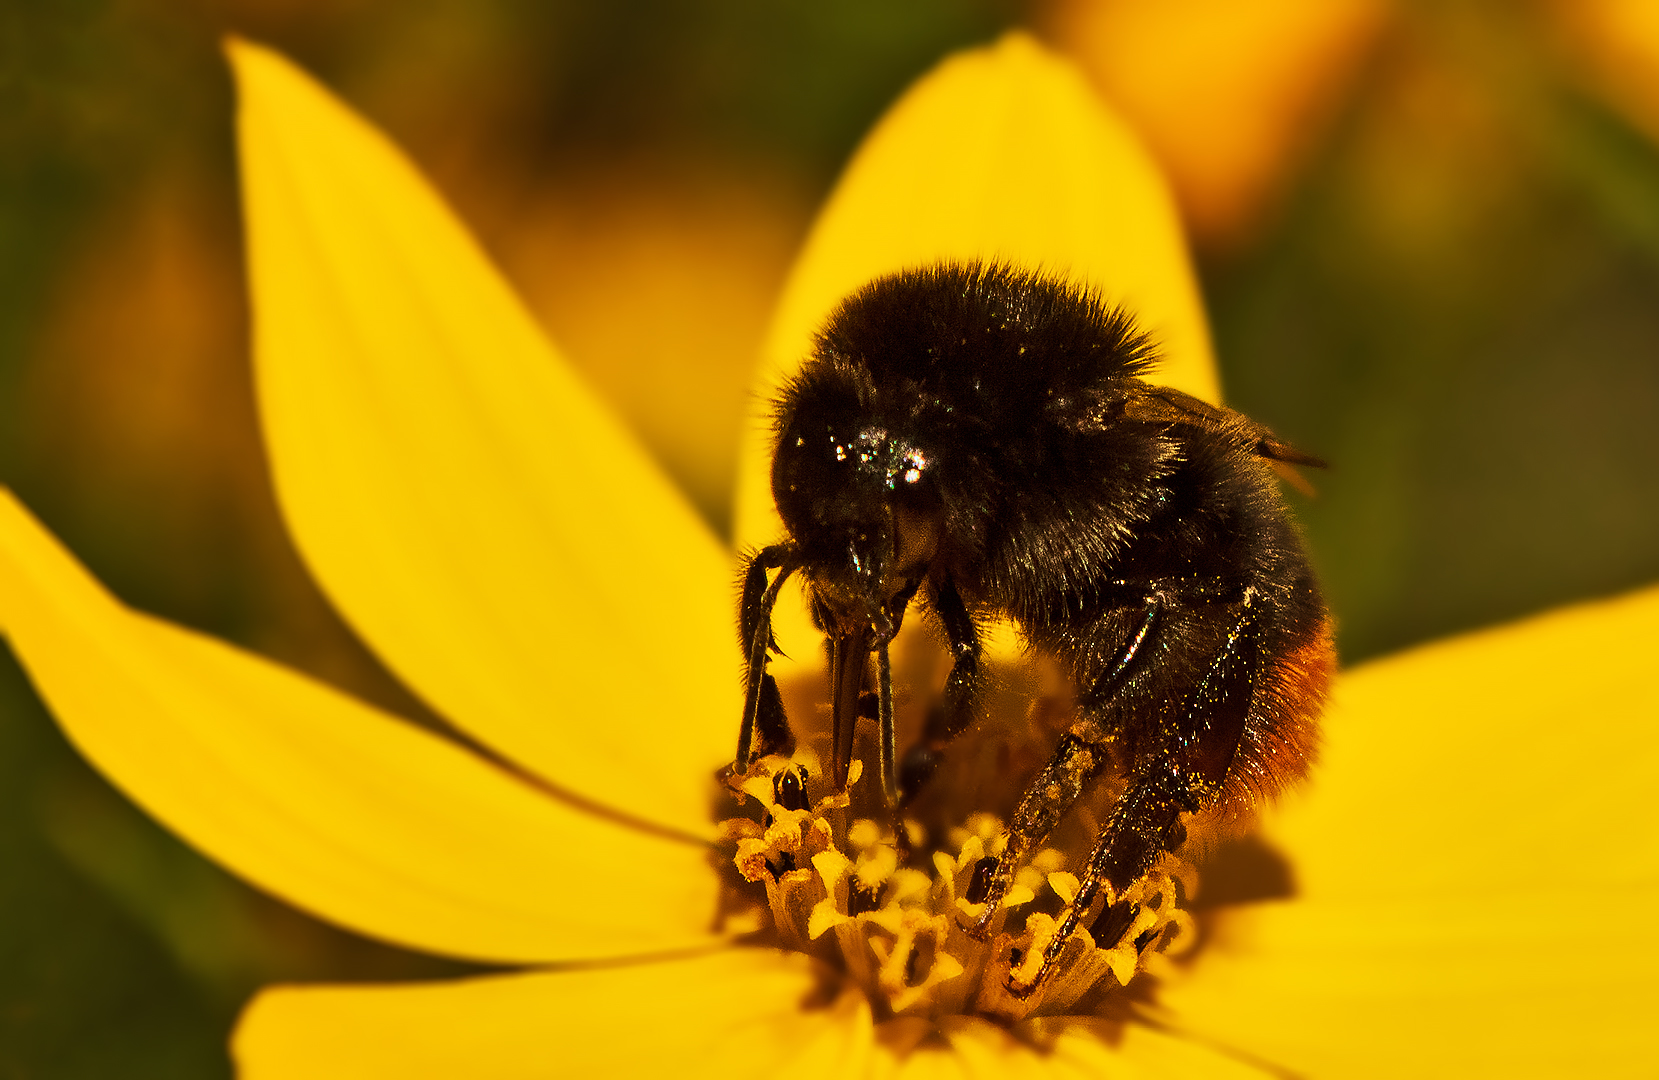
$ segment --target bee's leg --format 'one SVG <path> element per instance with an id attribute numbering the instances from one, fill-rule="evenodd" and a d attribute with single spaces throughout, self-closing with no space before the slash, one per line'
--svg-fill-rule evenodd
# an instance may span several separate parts
<path id="1" fill-rule="evenodd" d="M 877 717 L 879 733 L 880 768 L 883 793 L 887 806 L 896 809 L 900 804 L 900 797 L 896 757 L 896 734 L 894 721 L 891 664 L 888 644 L 884 642 L 877 647 Z"/>
<path id="2" fill-rule="evenodd" d="M 1062 737 L 1048 763 L 1023 796 L 1008 827 L 1004 848 L 999 856 L 986 856 L 976 868 L 964 898 L 970 903 L 985 903 L 984 912 L 965 929 L 974 937 L 985 935 L 1017 867 L 1028 851 L 1044 840 L 1110 761 L 1105 744 L 1090 743 L 1069 732 Z"/>
<path id="3" fill-rule="evenodd" d="M 1110 884 L 1109 901 L 1148 872 L 1161 854 L 1180 846 L 1187 837 L 1181 814 L 1199 809 L 1200 803 L 1181 776 L 1160 772 L 1137 780 L 1120 799 L 1093 850 L 1073 901 L 1047 947 L 1036 978 L 1029 985 L 1008 984 L 1014 997 L 1024 998 L 1037 988 L 1048 974 L 1082 919 L 1090 910 L 1103 884 Z M 1095 925 L 1097 931 L 1108 922 L 1120 935 L 1128 922 L 1113 916 L 1132 912 L 1120 913 L 1109 907 Z M 1116 940 L 1097 943 L 1105 948 L 1116 944 Z"/>
<path id="4" fill-rule="evenodd" d="M 788 756 L 793 754 L 797 745 L 795 736 L 789 724 L 781 695 L 775 679 L 769 672 L 762 675 L 759 699 L 756 714 L 756 742 L 750 761 L 773 754 Z"/>
<path id="5" fill-rule="evenodd" d="M 1182 845 L 1187 835 L 1181 816 L 1204 808 L 1219 793 L 1242 738 L 1250 710 L 1261 653 L 1261 619 L 1252 595 L 1233 607 L 1236 614 L 1229 631 L 1198 685 L 1184 701 L 1178 722 L 1162 745 L 1139 756 L 1129 790 L 1119 799 L 1090 856 L 1074 900 L 1046 950 L 1037 978 L 1029 986 L 1009 988 L 1018 996 L 1028 995 L 1042 981 L 1105 884 L 1113 898 L 1149 872 L 1161 855 Z"/>
<path id="6" fill-rule="evenodd" d="M 907 835 L 897 814 L 902 804 L 897 754 L 889 642 L 897 635 L 909 604 L 921 583 L 919 579 L 893 597 L 887 606 L 892 625 L 890 633 L 880 639 L 876 649 L 877 690 L 875 694 L 873 715 L 862 711 L 860 715 L 869 715 L 877 721 L 879 733 L 880 776 L 885 804 L 893 813 L 901 851 L 908 848 Z"/>
<path id="7" fill-rule="evenodd" d="M 1019 863 L 1031 849 L 1043 841 L 1110 761 L 1105 741 L 1071 732 L 1063 736 L 1046 766 L 1024 794 L 1009 825 L 1004 848 L 999 857 L 983 859 L 973 878 L 966 898 L 972 903 L 987 903 L 987 908 L 968 930 L 977 936 L 985 933 Z M 1143 597 L 1143 606 L 1117 656 L 1079 697 L 1079 711 L 1086 716 L 1115 695 L 1131 675 L 1143 667 L 1152 651 L 1148 646 L 1156 631 L 1162 604 L 1156 593 Z"/>
<path id="8" fill-rule="evenodd" d="M 1116 696 L 1143 656 L 1143 651 L 1157 628 L 1162 603 L 1157 593 L 1149 593 L 1142 601 L 1143 607 L 1138 620 L 1115 661 L 1097 676 L 1090 687 L 1078 696 L 1078 709 L 1082 714 L 1092 713 Z"/>
<path id="9" fill-rule="evenodd" d="M 953 581 L 947 576 L 933 591 L 931 605 L 944 627 L 953 659 L 953 666 L 946 682 L 942 701 L 930 714 L 921 739 L 906 753 L 897 778 L 898 805 L 902 806 L 912 799 L 940 764 L 942 750 L 972 723 L 979 686 L 981 645 L 977 629 Z"/>
<path id="10" fill-rule="evenodd" d="M 721 772 L 728 776 L 745 772 L 758 757 L 773 753 L 792 753 L 795 743 L 775 680 L 766 670 L 769 652 L 777 650 L 772 631 L 771 615 L 779 590 L 794 568 L 791 550 L 784 545 L 774 545 L 751 555 L 744 570 L 742 595 L 739 609 L 741 642 L 746 655 L 745 704 L 734 762 Z M 768 581 L 769 570 L 780 570 L 775 579 Z"/>

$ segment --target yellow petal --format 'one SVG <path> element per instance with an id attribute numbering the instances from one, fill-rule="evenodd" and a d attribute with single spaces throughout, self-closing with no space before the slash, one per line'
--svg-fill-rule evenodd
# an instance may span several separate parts
<path id="1" fill-rule="evenodd" d="M 805 957 L 760 950 L 734 950 L 688 959 L 609 968 L 533 973 L 431 984 L 268 989 L 251 1003 L 233 1039 L 241 1080 L 358 1080 L 468 1077 L 483 1080 L 561 1076 L 580 1077 L 777 1078 L 804 1080 L 861 1075 L 870 1051 L 870 1017 L 862 996 L 803 1008 L 818 982 Z"/>
<path id="2" fill-rule="evenodd" d="M 638 779 L 629 792 L 632 812 L 684 829 L 705 828 L 710 771 L 728 757 L 739 708 L 727 554 L 655 465 L 561 360 L 474 242 L 398 150 L 305 75 L 268 50 L 235 41 L 229 46 L 241 93 L 240 134 L 255 318 L 255 349 L 260 405 L 281 504 L 300 549 L 330 598 L 391 668 L 438 710 L 474 735 L 571 791 L 602 800 L 620 768 Z"/>
<path id="3" fill-rule="evenodd" d="M 904 1080 L 977 1080 L 959 1055 L 950 1048 L 924 1045 L 905 1055 L 883 1054 L 878 1046 L 877 1066 L 871 1075 L 884 1080 L 890 1076 Z"/>
<path id="4" fill-rule="evenodd" d="M 1158 994 L 1174 1025 L 1194 1035 L 1273 1061 L 1293 1075 L 1356 1077 L 1535 1077 L 1649 1075 L 1659 1056 L 1659 987 L 1652 974 L 1659 965 L 1659 882 L 1602 892 L 1576 879 L 1567 887 L 1544 882 L 1534 890 L 1494 893 L 1477 904 L 1450 906 L 1431 892 L 1376 901 L 1289 902 L 1241 909 L 1227 924 L 1224 941 L 1208 947 L 1188 976 Z M 1603 905 L 1587 923 L 1574 913 L 1592 895 Z M 1564 926 L 1574 930 L 1563 949 L 1553 938 Z M 1558 866 L 1562 853 L 1541 853 L 1541 859 Z"/>
<path id="5" fill-rule="evenodd" d="M 533 961 L 638 954 L 707 943 L 717 888 L 703 845 L 655 836 L 572 807 L 465 751 L 323 685 L 223 643 L 133 611 L 117 603 L 4 489 L 0 489 L 0 625 L 34 683 L 78 749 L 134 801 L 223 865 L 294 904 L 356 930 L 415 948 L 484 960 Z"/>
<path id="6" fill-rule="evenodd" d="M 1068 1071 L 1061 1063 L 1039 1057 L 1004 1028 L 975 1017 L 953 1016 L 942 1022 L 942 1033 L 954 1055 L 962 1061 L 966 1075 L 973 1077 L 1039 1078 L 1065 1075 Z"/>
<path id="7" fill-rule="evenodd" d="M 1323 899 L 1448 890 L 1472 894 L 1496 888 L 1528 888 L 1589 866 L 1606 883 L 1659 880 L 1659 812 L 1651 794 L 1659 788 L 1659 684 L 1651 677 L 1659 650 L 1659 587 L 1624 597 L 1567 608 L 1507 626 L 1436 643 L 1346 672 L 1339 678 L 1325 720 L 1326 743 L 1311 781 L 1269 821 L 1267 837 L 1293 857 L 1300 896 Z"/>
<path id="8" fill-rule="evenodd" d="M 1264 207 L 1280 190 L 1342 105 L 1346 90 L 1393 6 L 1378 0 L 1189 0 L 1151 4 L 1120 0 L 1063 0 L 1053 11 L 1058 35 L 1145 138 L 1168 172 L 1194 234 L 1209 244 L 1225 244 L 1249 238 Z"/>
<path id="9" fill-rule="evenodd" d="M 1571 45 L 1582 70 L 1582 75 L 1651 137 L 1659 140 L 1659 9 L 1649 0 L 1550 0 L 1543 9 L 1553 17 L 1559 35 Z"/>
<path id="10" fill-rule="evenodd" d="M 1659 827 L 1659 690 L 1651 677 L 1659 635 L 1659 588 L 1424 647 L 1343 675 L 1327 718 L 1328 746 L 1312 787 L 1271 819 L 1266 835 L 1293 858 L 1299 899 L 1233 912 L 1187 976 L 1159 994 L 1175 1024 L 1309 1075 L 1636 1075 L 1659 1061 L 1659 981 Z"/>
<path id="11" fill-rule="evenodd" d="M 878 1064 L 889 1057 L 892 1071 L 908 1080 L 918 1077 L 955 1076 L 1009 1080 L 1028 1077 L 1037 1080 L 1179 1077 L 1188 1080 L 1261 1080 L 1273 1074 L 1257 1062 L 1229 1054 L 1224 1049 L 1138 1024 L 1115 1025 L 1087 1018 L 1052 1018 L 1035 1022 L 1031 1031 L 1016 1034 L 980 1018 L 957 1016 L 940 1022 L 943 1046 L 924 1046 L 905 1057 L 878 1046 Z"/>
<path id="12" fill-rule="evenodd" d="M 1055 1075 L 1083 1078 L 1121 1075 L 1154 1078 L 1177 1077 L 1187 1080 L 1265 1080 L 1269 1077 L 1283 1077 L 1264 1061 L 1230 1052 L 1227 1048 L 1137 1023 L 1126 1024 L 1120 1031 L 1086 1018 L 1060 1018 L 1055 1021 L 1049 1058 L 1055 1065 Z"/>
<path id="13" fill-rule="evenodd" d="M 856 153 L 818 219 L 788 282 L 765 347 L 755 400 L 760 411 L 809 352 L 813 333 L 841 299 L 878 275 L 948 259 L 999 258 L 1041 267 L 1102 289 L 1109 299 L 1127 305 L 1160 340 L 1165 360 L 1154 378 L 1214 401 L 1219 392 L 1204 314 L 1172 199 L 1156 167 L 1122 122 L 1103 106 L 1077 70 L 1024 35 L 1013 34 L 991 47 L 954 56 L 922 79 L 891 108 Z M 769 421 L 759 411 L 743 433 L 736 515 L 737 539 L 753 546 L 774 542 L 782 534 L 770 494 Z M 779 606 L 779 641 L 796 658 L 816 655 L 816 636 L 790 589 Z"/>

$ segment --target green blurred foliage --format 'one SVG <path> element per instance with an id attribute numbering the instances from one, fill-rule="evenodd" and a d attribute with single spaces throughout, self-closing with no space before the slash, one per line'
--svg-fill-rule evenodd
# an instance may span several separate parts
<path id="1" fill-rule="evenodd" d="M 1230 402 L 1334 463 L 1330 472 L 1313 476 L 1321 495 L 1299 506 L 1338 621 L 1342 655 L 1347 663 L 1419 641 L 1659 579 L 1659 272 L 1659 149 L 1575 88 L 1544 39 L 1511 8 L 1461 4 L 1413 8 L 1384 42 L 1345 119 L 1265 243 L 1240 258 L 1207 267 L 1207 286 Z"/>
<path id="2" fill-rule="evenodd" d="M 213 1033 L 225 1029 L 230 1011 L 197 986 L 141 918 L 70 865 L 40 831 L 41 819 L 33 800 L 41 772 L 75 771 L 78 764 L 32 696 L 16 666 L 8 660 L 0 677 L 0 857 L 0 1075 L 6 1078 L 131 1076 L 135 1077 L 214 1076 L 229 1072 Z M 149 839 L 159 842 L 165 834 L 151 828 Z"/>
<path id="3" fill-rule="evenodd" d="M 142 192 L 178 176 L 214 266 L 239 266 L 229 86 L 216 43 L 228 28 L 277 44 L 326 77 L 444 179 L 489 166 L 533 178 L 609 157 L 690 149 L 781 169 L 820 194 L 861 132 L 904 84 L 949 49 L 985 39 L 1023 14 L 1015 0 L 537 3 L 526 0 L 256 0 L 188 5 L 154 0 L 0 0 L 0 475 L 125 599 L 319 672 L 382 704 L 431 721 L 349 636 L 308 583 L 270 504 L 243 354 L 247 315 L 238 279 L 217 299 L 227 341 L 208 390 L 187 382 L 215 466 L 181 473 L 105 460 L 106 413 L 44 408 L 38 380 L 54 354 L 48 327 L 77 282 L 65 279 Z M 1347 660 L 1659 578 L 1659 155 L 1617 116 L 1577 91 L 1525 5 L 1404 5 L 1333 135 L 1252 247 L 1201 259 L 1230 401 L 1335 464 L 1299 506 L 1330 593 Z M 0 1078 L 228 1075 L 224 1036 L 245 996 L 272 979 L 423 977 L 461 970 L 333 931 L 237 883 L 147 820 L 79 761 L 8 660 L 0 671 Z"/>

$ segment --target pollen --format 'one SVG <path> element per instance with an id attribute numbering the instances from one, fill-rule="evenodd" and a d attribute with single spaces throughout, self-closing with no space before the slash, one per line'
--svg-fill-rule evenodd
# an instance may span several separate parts
<path id="1" fill-rule="evenodd" d="M 753 938 L 814 956 L 843 980 L 862 989 L 878 1017 L 932 1019 L 969 1013 L 1009 1024 L 1033 1017 L 1091 1012 L 1112 993 L 1190 947 L 1197 936 L 1192 918 L 1180 904 L 1197 886 L 1192 867 L 1169 855 L 1146 877 L 1121 894 L 1098 899 L 1045 973 L 1041 959 L 1077 896 L 1079 880 L 1063 867 L 1077 860 L 1053 848 L 1042 849 L 1020 868 L 981 937 L 967 931 L 987 910 L 971 900 L 976 870 L 1003 849 L 1003 821 L 988 813 L 973 813 L 933 848 L 898 841 L 893 824 L 849 816 L 850 797 L 830 790 L 815 754 L 803 750 L 795 758 L 767 757 L 730 783 L 744 813 L 723 822 L 723 833 L 733 850 L 731 862 L 741 880 L 765 891 L 764 928 Z M 808 806 L 795 810 L 779 802 L 778 791 L 799 791 L 798 783 L 808 790 Z M 857 781 L 861 763 L 853 761 L 850 783 Z M 921 830 L 907 822 L 908 842 Z"/>

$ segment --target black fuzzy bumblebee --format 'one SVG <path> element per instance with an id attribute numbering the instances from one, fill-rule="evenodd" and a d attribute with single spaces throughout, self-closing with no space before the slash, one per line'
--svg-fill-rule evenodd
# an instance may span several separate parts
<path id="1" fill-rule="evenodd" d="M 1304 773 L 1316 736 L 1316 719 L 1334 662 L 1326 611 L 1274 476 L 1284 465 L 1319 465 L 1244 416 L 1142 380 L 1155 358 L 1147 336 L 1097 296 L 1048 277 L 999 265 L 967 264 L 908 271 L 877 280 L 843 302 L 818 337 L 814 354 L 777 398 L 773 492 L 788 538 L 751 556 L 744 577 L 739 626 L 748 661 L 746 702 L 734 767 L 740 772 L 762 754 L 790 751 L 794 741 L 768 664 L 773 603 L 786 578 L 799 571 L 831 658 L 833 780 L 846 786 L 861 698 L 880 724 L 878 776 L 889 806 L 899 808 L 924 785 L 949 743 L 973 721 L 981 676 L 979 623 L 998 615 L 1015 621 L 1029 645 L 1067 667 L 1078 691 L 1075 719 L 1013 813 L 1003 854 L 982 864 L 969 900 L 988 901 L 981 934 L 1019 864 L 1099 778 L 1113 769 L 1126 784 L 1080 876 L 1081 888 L 1049 951 L 1052 960 L 1106 883 L 1121 892 L 1184 841 L 1189 815 L 1245 811 Z M 895 743 L 888 645 L 918 594 L 948 640 L 955 665 L 921 739 L 900 759 Z"/>

